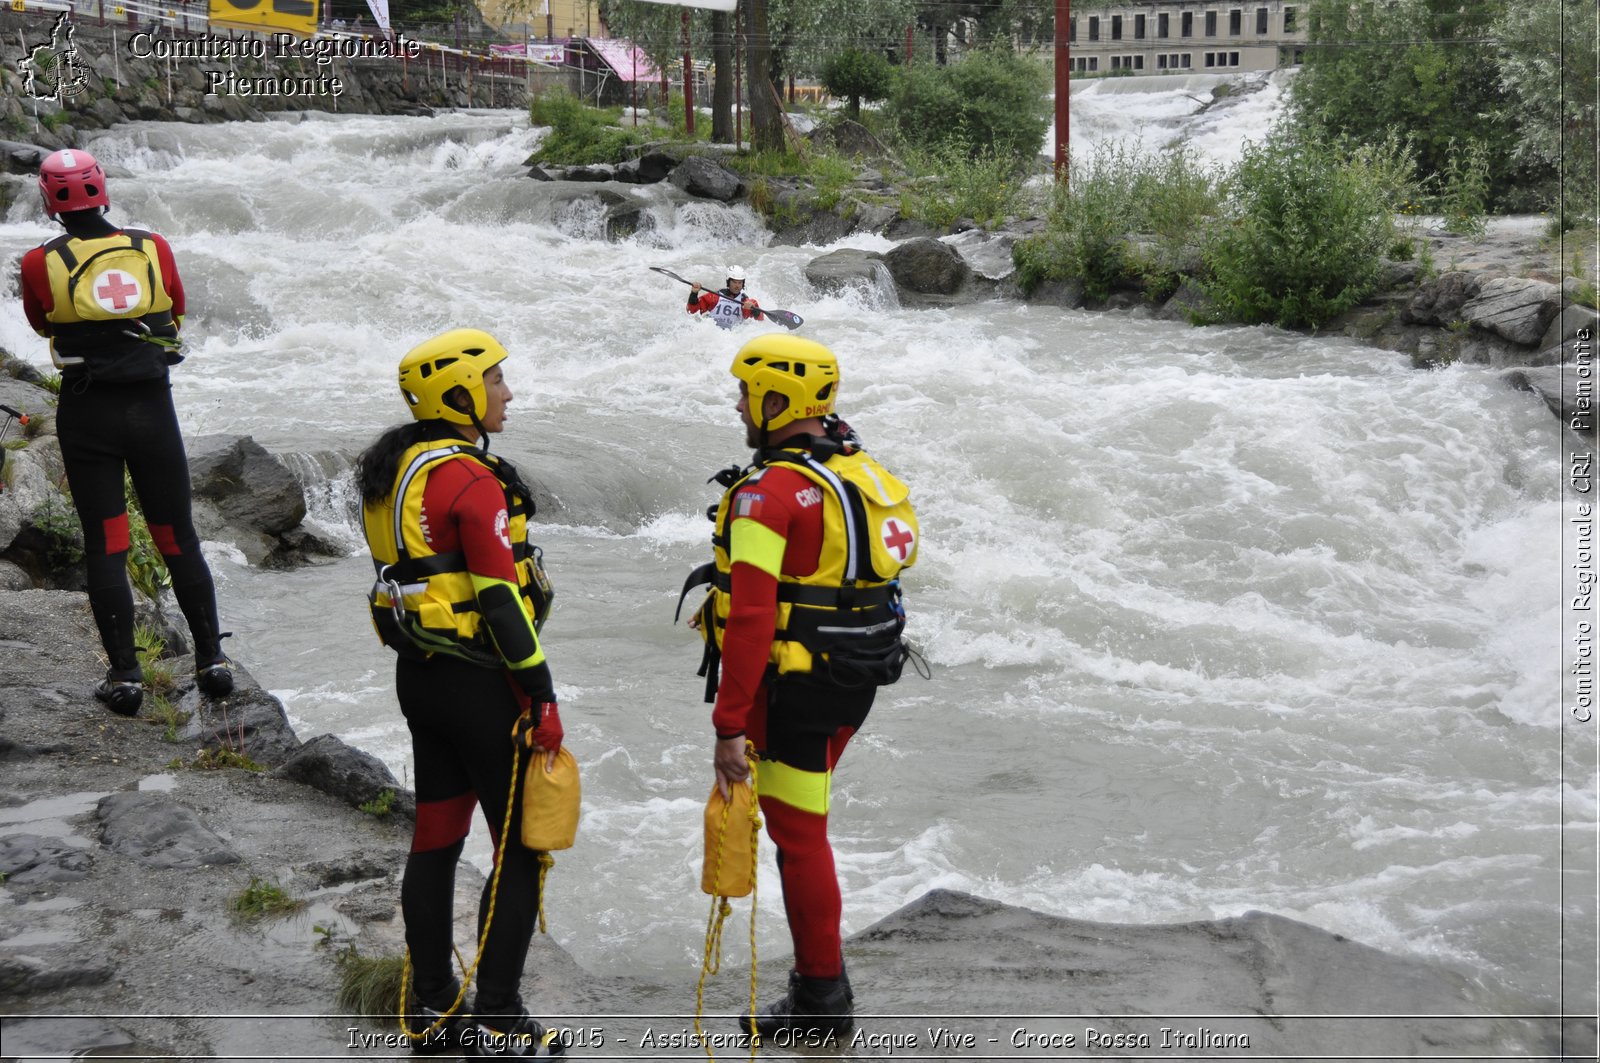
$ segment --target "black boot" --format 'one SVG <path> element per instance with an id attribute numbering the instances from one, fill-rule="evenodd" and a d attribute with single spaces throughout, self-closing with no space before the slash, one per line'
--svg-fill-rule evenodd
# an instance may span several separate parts
<path id="1" fill-rule="evenodd" d="M 854 1028 L 853 1011 L 853 992 L 845 973 L 834 979 L 805 976 L 791 969 L 788 990 L 784 997 L 743 1018 L 746 1028 L 763 1038 L 773 1038 L 781 1032 L 796 1040 L 820 1041 L 846 1034 Z"/>

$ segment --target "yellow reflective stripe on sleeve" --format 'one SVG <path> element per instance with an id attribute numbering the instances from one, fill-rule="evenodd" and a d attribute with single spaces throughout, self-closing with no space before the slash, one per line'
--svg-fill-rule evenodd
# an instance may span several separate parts
<path id="1" fill-rule="evenodd" d="M 514 671 L 518 671 L 536 666 L 546 661 L 533 623 L 525 608 L 519 608 L 518 612 L 525 626 L 527 635 L 533 647 L 532 654 L 517 660 L 512 660 L 506 654 L 506 648 L 495 635 L 494 626 L 485 615 L 484 620 L 490 636 L 505 659 L 507 667 Z M 516 584 L 505 580 L 486 577 L 468 572 L 474 592 L 480 601 L 484 590 L 496 586 L 507 588 L 511 596 L 511 601 L 520 603 L 524 601 Z"/>
<path id="2" fill-rule="evenodd" d="M 737 518 L 730 525 L 729 566 L 742 562 L 752 565 L 776 579 L 780 577 L 782 563 L 787 539 L 752 518 Z"/>
<path id="3" fill-rule="evenodd" d="M 763 798 L 773 798 L 802 811 L 823 815 L 828 813 L 831 784 L 831 772 L 810 772 L 775 761 L 762 761 L 760 767 L 760 793 Z"/>

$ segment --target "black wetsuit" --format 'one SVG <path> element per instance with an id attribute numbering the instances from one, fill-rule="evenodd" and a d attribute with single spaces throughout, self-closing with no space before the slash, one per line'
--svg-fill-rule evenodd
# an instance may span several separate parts
<path id="1" fill-rule="evenodd" d="M 172 577 L 172 588 L 193 635 L 196 665 L 220 659 L 220 634 L 214 587 L 192 520 L 189 470 L 164 365 L 146 379 L 118 382 L 94 381 L 83 366 L 64 366 L 56 425 L 70 490 L 84 533 L 88 591 L 93 614 L 112 669 L 130 671 L 138 667 L 134 643 L 134 604 L 126 568 L 129 534 L 123 471 L 127 470 L 155 545 Z M 70 236 L 90 240 L 120 231 L 94 212 L 61 215 Z M 38 291 L 38 270 L 24 260 L 24 302 L 33 310 L 50 300 L 48 289 Z M 179 284 L 174 270 L 168 285 Z"/>

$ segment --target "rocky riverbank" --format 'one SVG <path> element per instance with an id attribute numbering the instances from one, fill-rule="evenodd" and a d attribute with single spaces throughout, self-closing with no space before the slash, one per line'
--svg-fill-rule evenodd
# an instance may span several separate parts
<path id="1" fill-rule="evenodd" d="M 241 669 L 237 692 L 217 702 L 195 692 L 187 657 L 168 658 L 176 679 L 169 698 L 186 720 L 165 723 L 110 715 L 88 694 L 101 669 L 85 595 L 66 591 L 0 591 L 0 765 L 0 1009 L 6 1061 L 83 1053 L 131 1058 L 385 1058 L 397 1055 L 385 1016 L 348 1016 L 336 1000 L 347 957 L 395 955 L 401 946 L 397 880 L 409 843 L 411 805 L 380 764 L 326 736 L 304 744 L 287 726 L 281 706 Z M 1168 926 L 1112 925 L 1060 918 L 937 890 L 849 939 L 845 949 L 863 1015 L 859 1036 L 835 1046 L 840 1056 L 1093 1056 L 1112 1050 L 1177 1057 L 1325 1055 L 1369 1058 L 1594 1055 L 1594 1022 L 1556 1018 L 1552 1004 L 1522 998 L 1470 973 L 1389 955 L 1307 925 L 1267 914 Z M 539 935 L 527 966 L 525 991 L 532 1007 L 581 1032 L 576 1057 L 667 1059 L 691 1054 L 697 966 L 602 978 L 583 972 L 549 936 Z M 748 994 L 748 977 L 732 961 L 707 992 L 708 1031 L 726 1033 Z M 588 931 L 563 923 L 562 896 L 582 885 L 562 877 L 559 854 L 545 905 L 554 935 L 577 937 Z M 259 884 L 278 886 L 295 910 L 255 918 L 233 910 Z M 480 878 L 468 869 L 459 881 L 457 941 L 468 949 Z M 780 991 L 788 958 L 770 941 L 759 971 L 763 996 Z"/>

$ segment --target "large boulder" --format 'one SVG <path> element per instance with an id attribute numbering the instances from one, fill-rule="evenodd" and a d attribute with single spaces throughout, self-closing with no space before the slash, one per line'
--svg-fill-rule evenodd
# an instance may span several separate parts
<path id="1" fill-rule="evenodd" d="M 298 526 L 307 514 L 303 488 L 286 466 L 251 437 L 228 435 L 207 435 L 191 439 L 188 444 L 191 483 L 194 496 L 216 504 L 228 524 L 272 535 L 284 533 Z"/>
<path id="2" fill-rule="evenodd" d="M 865 126 L 853 120 L 845 119 L 815 130 L 808 138 L 822 146 L 831 147 L 848 156 L 881 159 L 890 157 L 889 149 Z"/>
<path id="3" fill-rule="evenodd" d="M 895 247 L 884 256 L 884 260 L 898 287 L 904 290 L 921 295 L 954 295 L 965 285 L 972 271 L 959 252 L 948 244 L 929 238 L 921 238 L 908 241 Z"/>
<path id="4" fill-rule="evenodd" d="M 745 188 L 740 177 L 713 160 L 704 156 L 691 156 L 673 169 L 668 179 L 672 184 L 692 196 L 726 202 L 734 200 L 744 194 Z"/>
<path id="5" fill-rule="evenodd" d="M 1536 394 L 1567 428 L 1582 435 L 1594 435 L 1596 427 L 1596 392 L 1593 372 L 1580 372 L 1576 365 L 1549 365 L 1537 367 L 1521 367 L 1503 371 L 1501 377 L 1510 387 Z"/>
<path id="6" fill-rule="evenodd" d="M 276 776 L 305 784 L 342 800 L 355 807 L 377 800 L 387 791 L 393 794 L 391 810 L 409 818 L 415 818 L 415 797 L 408 791 L 404 790 L 380 760 L 364 751 L 350 747 L 334 735 L 326 734 L 309 740 L 273 772 Z"/>
<path id="7" fill-rule="evenodd" d="M 835 293 L 853 288 L 874 293 L 893 282 L 881 253 L 847 248 L 834 251 L 810 260 L 804 270 L 807 281 L 820 293 Z"/>
<path id="8" fill-rule="evenodd" d="M 653 184 L 666 180 L 673 170 L 680 163 L 677 158 L 660 151 L 649 151 L 637 158 L 623 162 L 615 168 L 615 179 L 624 182 L 642 184 Z"/>
<path id="9" fill-rule="evenodd" d="M 1497 277 L 1483 281 L 1477 294 L 1460 307 L 1462 317 L 1476 327 L 1495 334 L 1512 343 L 1524 346 L 1533 346 L 1539 343 L 1546 330 L 1561 311 L 1561 290 L 1556 284 L 1532 279 L 1508 277 Z"/>
<path id="10" fill-rule="evenodd" d="M 1401 323 L 1445 326 L 1462 319 L 1462 309 L 1466 303 L 1478 295 L 1483 281 L 1477 274 L 1463 271 L 1447 272 L 1419 286 L 1410 303 L 1400 314 Z"/>
<path id="11" fill-rule="evenodd" d="M 1587 333 L 1586 337 L 1591 344 L 1588 349 L 1593 352 L 1592 345 L 1596 331 L 1600 329 L 1600 316 L 1595 309 L 1579 304 L 1572 304 L 1565 307 L 1557 317 L 1551 322 L 1539 344 L 1541 350 L 1560 346 Z"/>

